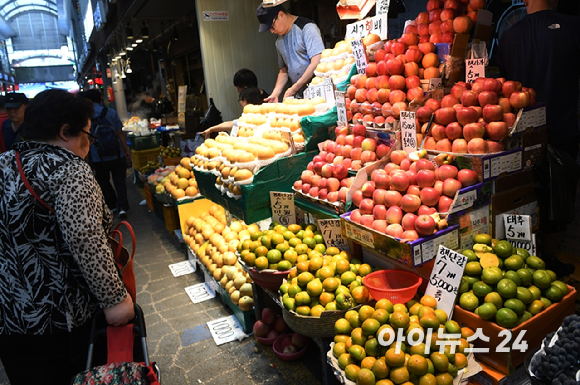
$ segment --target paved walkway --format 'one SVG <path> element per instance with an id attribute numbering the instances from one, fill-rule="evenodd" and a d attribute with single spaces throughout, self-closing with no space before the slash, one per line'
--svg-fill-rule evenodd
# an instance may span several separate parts
<path id="1" fill-rule="evenodd" d="M 163 222 L 145 206 L 138 205 L 144 198 L 143 190 L 129 183 L 128 191 L 131 208 L 127 216 L 137 236 L 137 253 L 135 259 L 135 272 L 137 280 L 137 302 L 142 306 L 146 319 L 149 353 L 152 360 L 157 362 L 162 374 L 162 383 L 167 385 L 210 384 L 220 385 L 229 384 L 321 384 L 321 364 L 317 347 L 312 343 L 307 354 L 298 362 L 283 362 L 276 357 L 270 347 L 264 347 L 252 337 L 216 346 L 206 326 L 206 322 L 233 314 L 220 300 L 215 299 L 196 304 L 192 303 L 184 288 L 204 281 L 195 273 L 174 278 L 168 265 L 185 260 L 185 253 L 172 235 L 167 231 Z M 0 364 L 0 385 L 9 385 L 4 372 Z"/>

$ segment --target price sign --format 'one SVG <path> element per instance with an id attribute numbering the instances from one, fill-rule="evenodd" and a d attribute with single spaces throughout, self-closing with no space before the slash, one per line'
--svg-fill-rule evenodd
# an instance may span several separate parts
<path id="1" fill-rule="evenodd" d="M 521 248 L 527 250 L 530 254 L 531 255 L 537 255 L 536 236 L 535 234 L 532 234 L 532 240 L 530 241 L 524 241 L 512 240 L 508 239 L 508 240 L 512 245 L 515 248 Z"/>
<path id="2" fill-rule="evenodd" d="M 403 150 L 407 152 L 407 154 L 417 150 L 417 144 L 416 125 L 415 112 L 405 111 L 401 111 L 400 115 L 401 135 L 402 146 Z"/>
<path id="3" fill-rule="evenodd" d="M 238 135 L 239 128 L 238 124 L 238 120 L 237 119 L 232 122 L 234 123 L 232 128 L 230 132 L 230 136 L 233 137 L 237 137 Z"/>
<path id="4" fill-rule="evenodd" d="M 335 97 L 337 110 L 338 122 L 343 123 L 343 125 L 346 125 L 347 119 L 347 113 L 345 100 L 344 93 L 340 91 L 335 91 Z"/>
<path id="5" fill-rule="evenodd" d="M 174 277 L 176 277 L 193 273 L 195 270 L 192 264 L 189 260 L 181 262 L 174 264 L 172 264 L 168 266 Z"/>
<path id="6" fill-rule="evenodd" d="M 336 103 L 335 102 L 335 95 L 334 93 L 335 89 L 334 84 L 331 78 L 324 78 L 322 83 L 323 89 L 323 96 L 326 102 L 331 105 Z"/>
<path id="7" fill-rule="evenodd" d="M 374 242 L 374 238 L 373 234 L 369 231 L 364 230 L 348 223 L 347 223 L 345 227 L 347 236 L 358 243 L 359 243 L 372 249 L 375 249 Z"/>
<path id="8" fill-rule="evenodd" d="M 466 73 L 466 83 L 474 83 L 477 78 L 481 77 L 485 77 L 485 69 L 484 58 L 478 59 L 466 59 L 466 63 L 465 67 Z"/>
<path id="9" fill-rule="evenodd" d="M 357 70 L 357 73 L 364 74 L 366 68 L 368 64 L 366 55 L 365 48 L 362 42 L 362 39 L 356 39 L 351 41 L 351 44 Z"/>
<path id="10" fill-rule="evenodd" d="M 376 5 L 376 14 L 379 15 L 388 15 L 390 0 L 377 0 Z"/>
<path id="11" fill-rule="evenodd" d="M 442 87 L 442 79 L 440 78 L 433 78 L 429 79 L 428 91 L 432 91 L 440 87 Z"/>
<path id="12" fill-rule="evenodd" d="M 318 224 L 321 231 L 327 247 L 336 247 L 341 250 L 349 250 L 348 245 L 347 239 L 343 236 L 341 228 L 340 219 L 324 219 L 318 220 Z"/>
<path id="13" fill-rule="evenodd" d="M 463 271 L 467 261 L 467 257 L 452 250 L 440 245 L 428 284 L 425 293 L 427 295 L 433 296 L 438 302 L 437 308 L 442 309 L 451 317 L 460 282 L 463 275 Z"/>
<path id="14" fill-rule="evenodd" d="M 377 34 L 382 40 L 386 40 L 388 37 L 388 17 L 387 13 L 349 24 L 346 28 L 346 39 L 360 39 L 370 34 Z"/>
<path id="15" fill-rule="evenodd" d="M 532 241 L 531 233 L 532 235 L 531 224 L 531 218 L 529 215 L 507 214 L 503 214 L 503 220 L 505 231 L 506 238 L 509 240 L 520 241 Z"/>
<path id="16" fill-rule="evenodd" d="M 209 289 L 206 283 L 201 283 L 185 288 L 185 290 L 188 295 L 193 303 L 199 303 L 210 299 L 215 298 L 215 293 L 212 293 Z"/>
<path id="17" fill-rule="evenodd" d="M 276 192 L 270 191 L 270 195 L 272 215 L 272 219 L 285 226 L 287 226 L 290 224 L 296 223 L 296 215 L 294 201 L 294 194 L 292 193 Z"/>
<path id="18" fill-rule="evenodd" d="M 228 342 L 234 341 L 235 339 L 242 338 L 247 336 L 243 331 L 240 326 L 234 315 L 222 318 L 213 321 L 207 322 L 207 326 L 215 342 L 218 346 Z"/>

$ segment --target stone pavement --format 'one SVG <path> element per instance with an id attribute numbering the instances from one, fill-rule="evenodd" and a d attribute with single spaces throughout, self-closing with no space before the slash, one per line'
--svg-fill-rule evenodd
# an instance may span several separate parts
<path id="1" fill-rule="evenodd" d="M 150 359 L 156 361 L 160 369 L 162 384 L 177 385 L 200 384 L 214 385 L 235 384 L 321 384 L 321 364 L 317 347 L 312 342 L 306 355 L 298 362 L 285 362 L 278 359 L 270 347 L 264 347 L 252 337 L 216 346 L 206 326 L 206 322 L 234 314 L 218 298 L 193 305 L 184 288 L 204 281 L 195 273 L 174 278 L 168 265 L 185 260 L 185 253 L 173 235 L 166 230 L 164 222 L 144 206 L 138 205 L 144 198 L 144 190 L 128 183 L 128 191 L 131 208 L 127 220 L 132 226 L 136 234 L 137 244 L 134 264 L 137 284 L 137 301 L 144 310 Z M 10 385 L 8 381 L 0 364 L 0 385 Z"/>

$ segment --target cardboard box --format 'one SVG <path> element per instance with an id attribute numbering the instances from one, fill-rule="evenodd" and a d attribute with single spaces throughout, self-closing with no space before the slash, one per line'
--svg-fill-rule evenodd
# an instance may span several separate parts
<path id="1" fill-rule="evenodd" d="M 508 175 L 501 176 L 496 179 L 492 181 L 492 194 L 498 194 L 515 188 L 519 186 L 535 183 L 535 176 L 533 170 L 527 170 L 519 172 Z"/>
<path id="2" fill-rule="evenodd" d="M 469 379 L 476 384 L 487 385 L 523 385 L 530 384 L 531 382 L 526 372 L 524 364 L 519 365 L 515 370 L 514 373 L 508 376 L 494 369 L 483 362 L 479 362 L 479 363 L 483 370 Z"/>
<path id="3" fill-rule="evenodd" d="M 498 371 L 507 375 L 515 373 L 518 365 L 524 363 L 527 353 L 540 346 L 546 335 L 557 330 L 566 316 L 574 313 L 574 306 L 576 298 L 576 290 L 568 285 L 569 292 L 561 302 L 552 305 L 515 328 L 506 329 L 493 322 L 485 321 L 473 312 L 467 311 L 455 304 L 453 319 L 463 326 L 467 326 L 475 330 L 480 328 L 484 336 L 489 337 L 488 341 L 478 338 L 472 342 L 475 348 L 489 349 L 487 353 L 476 353 L 477 359 L 483 361 Z M 515 341 L 528 344 L 525 351 L 511 349 Z M 499 345 L 507 347 L 509 352 L 496 352 Z M 499 334 L 511 330 L 511 340 L 505 341 L 508 337 Z M 517 340 L 522 332 L 521 340 Z"/>
<path id="4" fill-rule="evenodd" d="M 502 175 L 507 175 L 522 171 L 523 153 L 522 148 L 517 148 L 510 150 L 501 152 L 482 155 L 471 155 L 467 156 L 458 154 L 456 160 L 459 169 L 467 168 L 475 171 L 482 182 L 492 180 Z M 439 153 L 430 150 L 429 153 L 433 158 Z"/>
<path id="5" fill-rule="evenodd" d="M 539 207 L 534 188 L 534 184 L 529 184 L 497 194 L 492 195 L 491 204 L 491 234 L 493 238 L 501 239 L 505 239 L 505 232 L 501 215 L 504 214 L 510 214 L 531 215 L 532 223 L 532 231 L 536 232 L 539 228 Z"/>
<path id="6" fill-rule="evenodd" d="M 486 205 L 478 209 L 469 210 L 465 213 L 459 216 L 458 220 L 459 230 L 459 249 L 462 250 L 470 248 L 474 245 L 474 237 L 479 234 L 490 234 L 490 205 Z"/>
<path id="7" fill-rule="evenodd" d="M 519 113 L 515 124 L 515 128 L 514 132 L 522 132 L 528 129 L 541 127 L 546 125 L 546 110 L 545 103 L 536 103 L 535 105 L 523 108 Z"/>
<path id="8" fill-rule="evenodd" d="M 507 138 L 503 141 L 507 149 L 517 148 L 521 148 L 523 152 L 522 157 L 522 168 L 525 170 L 531 170 L 535 164 L 539 161 L 546 151 L 547 140 L 546 129 L 546 125 L 534 128 L 529 128 L 522 132 L 519 132 L 510 137 Z"/>
<path id="9" fill-rule="evenodd" d="M 354 222 L 350 221 L 350 212 L 345 214 L 341 215 L 341 224 L 343 235 L 353 241 L 378 252 L 403 264 L 409 267 L 417 267 L 435 258 L 439 245 L 443 245 L 446 247 L 454 250 L 458 248 L 458 226 L 454 225 L 439 231 L 433 235 L 410 242 L 403 241 Z"/>

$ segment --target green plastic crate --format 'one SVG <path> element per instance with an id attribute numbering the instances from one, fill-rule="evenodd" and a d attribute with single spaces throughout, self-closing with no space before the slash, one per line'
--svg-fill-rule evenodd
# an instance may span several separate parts
<path id="1" fill-rule="evenodd" d="M 222 299 L 234 313 L 235 316 L 246 333 L 251 333 L 253 329 L 253 326 L 256 320 L 255 317 L 255 313 L 254 309 L 243 312 L 239 307 L 232 302 L 229 294 L 225 290 L 221 289 L 221 293 L 220 294 Z"/>
<path id="2" fill-rule="evenodd" d="M 143 150 L 151 149 L 160 146 L 160 132 L 156 132 L 150 135 L 140 136 L 136 136 L 132 134 L 128 134 L 128 139 L 130 143 L 130 147 L 134 150 L 138 151 Z"/>

